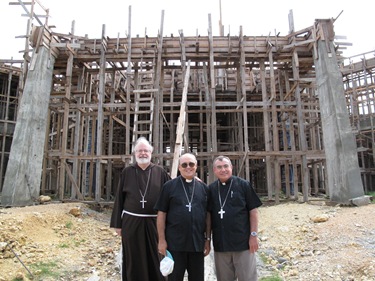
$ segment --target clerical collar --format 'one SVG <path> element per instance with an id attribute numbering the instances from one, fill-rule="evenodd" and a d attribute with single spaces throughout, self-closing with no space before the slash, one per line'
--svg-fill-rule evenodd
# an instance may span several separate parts
<path id="1" fill-rule="evenodd" d="M 187 179 L 181 176 L 183 180 L 187 183 L 190 183 L 194 180 L 192 179 Z"/>
<path id="2" fill-rule="evenodd" d="M 224 186 L 228 184 L 231 180 L 231 176 L 226 182 L 221 182 L 219 179 L 220 184 Z"/>

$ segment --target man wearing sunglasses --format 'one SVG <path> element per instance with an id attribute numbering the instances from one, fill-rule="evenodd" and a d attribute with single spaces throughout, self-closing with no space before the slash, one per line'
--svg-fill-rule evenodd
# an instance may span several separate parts
<path id="1" fill-rule="evenodd" d="M 210 232 L 210 217 L 208 212 L 207 214 L 208 190 L 207 185 L 196 177 L 197 163 L 196 157 L 193 154 L 187 153 L 181 156 L 179 160 L 179 168 L 180 175 L 164 184 L 161 194 L 155 208 L 158 212 L 157 225 L 159 240 L 158 247 L 159 251 L 162 255 L 166 255 L 166 249 L 170 252 L 174 260 L 174 267 L 173 271 L 168 277 L 168 281 L 184 281 L 185 270 L 188 272 L 188 281 L 204 281 L 204 256 L 208 255 L 210 251 L 210 241 L 205 234 Z"/>
<path id="2" fill-rule="evenodd" d="M 258 213 L 257 208 L 262 205 L 261 201 L 255 192 L 249 181 L 243 179 L 232 175 L 232 164 L 230 159 L 225 156 L 217 156 L 213 162 L 213 172 L 218 179 L 209 185 L 210 197 L 208 209 L 211 213 L 214 251 L 214 256 L 217 280 L 222 281 L 234 280 L 241 281 L 257 281 L 257 277 L 256 260 L 255 253 L 258 249 L 258 240 L 257 236 L 258 226 Z"/>
<path id="3" fill-rule="evenodd" d="M 158 253 L 157 244 L 156 213 L 154 206 L 159 196 L 162 185 L 171 178 L 162 167 L 151 163 L 151 157 L 153 148 L 145 138 L 141 137 L 137 141 L 134 147 L 134 153 L 136 162 L 125 168 L 122 172 L 118 187 L 111 219 L 110 226 L 116 229 L 117 234 L 122 236 L 123 253 L 122 274 L 122 280 L 133 281 L 164 281 L 165 279 L 160 272 L 159 267 L 161 257 Z"/>

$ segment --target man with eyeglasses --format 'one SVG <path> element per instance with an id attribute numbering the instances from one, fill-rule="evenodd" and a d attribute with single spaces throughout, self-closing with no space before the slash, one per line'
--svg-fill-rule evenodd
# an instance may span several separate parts
<path id="1" fill-rule="evenodd" d="M 217 156 L 213 162 L 213 172 L 218 179 L 209 185 L 210 197 L 208 208 L 211 214 L 214 254 L 216 273 L 218 281 L 226 281 L 230 280 L 245 281 L 257 281 L 257 276 L 256 259 L 255 254 L 259 247 L 257 235 L 258 227 L 258 213 L 257 209 L 262 203 L 249 182 L 239 177 L 232 175 L 232 164 L 230 159 L 225 156 Z"/>
<path id="2" fill-rule="evenodd" d="M 207 211 L 208 197 L 208 186 L 196 177 L 197 163 L 196 157 L 192 153 L 187 153 L 180 156 L 178 169 L 181 175 L 164 184 L 162 191 L 155 207 L 158 212 L 157 225 L 159 240 L 158 247 L 159 251 L 162 255 L 166 255 L 166 249 L 170 252 L 174 260 L 174 268 L 172 273 L 168 277 L 168 281 L 184 281 L 185 270 L 188 272 L 188 281 L 204 281 L 204 257 L 210 253 L 210 240 L 205 234 L 210 232 L 210 217 Z"/>
<path id="3" fill-rule="evenodd" d="M 162 257 L 158 253 L 158 246 L 156 222 L 157 215 L 154 206 L 159 196 L 162 187 L 164 183 L 171 179 L 167 172 L 160 166 L 151 163 L 151 157 L 153 148 L 145 138 L 141 137 L 136 142 L 134 149 L 135 158 L 136 162 L 123 169 L 117 191 L 110 223 L 110 227 L 115 228 L 117 234 L 122 236 L 122 251 L 123 255 L 122 272 L 122 280 L 133 281 L 164 281 L 165 279 L 162 275 L 159 268 L 160 261 Z"/>

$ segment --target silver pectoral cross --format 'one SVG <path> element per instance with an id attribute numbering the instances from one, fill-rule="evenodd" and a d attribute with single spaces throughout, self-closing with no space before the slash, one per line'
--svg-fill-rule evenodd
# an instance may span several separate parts
<path id="1" fill-rule="evenodd" d="M 188 205 L 185 206 L 189 209 L 189 212 L 191 212 L 191 206 L 192 208 L 190 201 Z"/>
<path id="2" fill-rule="evenodd" d="M 142 203 L 142 208 L 144 208 L 144 204 L 147 202 L 144 198 L 143 196 L 142 200 L 139 201 Z"/>
<path id="3" fill-rule="evenodd" d="M 223 219 L 223 214 L 224 216 L 225 211 L 221 208 L 219 212 L 217 213 L 220 214 L 220 218 Z"/>

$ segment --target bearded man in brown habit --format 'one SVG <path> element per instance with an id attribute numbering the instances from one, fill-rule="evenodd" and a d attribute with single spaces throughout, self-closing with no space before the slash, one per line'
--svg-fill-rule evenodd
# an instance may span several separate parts
<path id="1" fill-rule="evenodd" d="M 135 163 L 123 169 L 117 191 L 110 224 L 122 238 L 122 255 L 123 259 L 122 268 L 122 281 L 164 281 L 165 279 L 162 275 L 159 268 L 161 256 L 158 253 L 158 241 L 156 225 L 157 212 L 153 208 L 158 198 L 163 184 L 171 178 L 162 167 L 151 163 L 151 157 L 153 148 L 145 138 L 141 137 L 137 141 L 134 148 L 136 163 Z"/>

